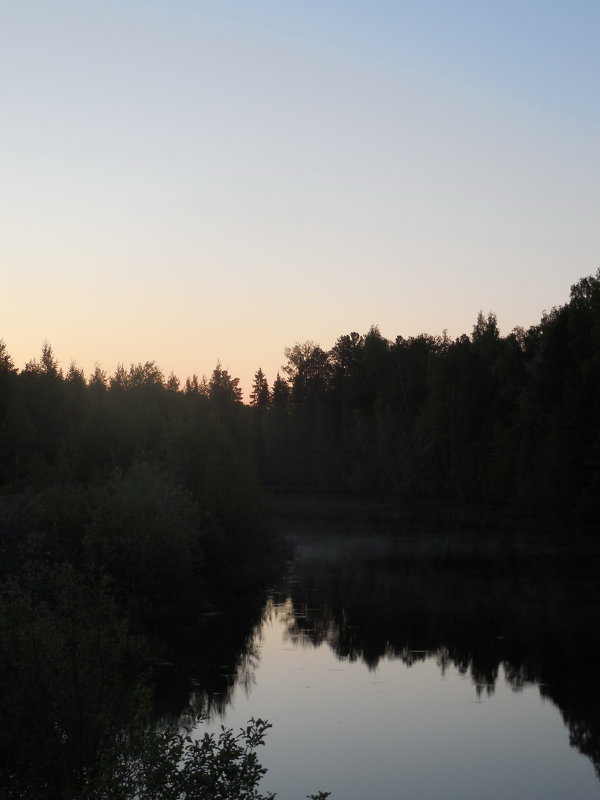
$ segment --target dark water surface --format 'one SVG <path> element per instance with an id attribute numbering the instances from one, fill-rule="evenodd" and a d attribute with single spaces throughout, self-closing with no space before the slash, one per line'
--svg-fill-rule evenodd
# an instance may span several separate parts
<path id="1" fill-rule="evenodd" d="M 205 663 L 195 665 L 195 699 L 206 703 L 212 716 L 198 731 L 241 726 L 252 716 L 266 718 L 274 725 L 260 758 L 269 771 L 262 784 L 283 800 L 294 800 L 320 788 L 332 791 L 333 800 L 463 798 L 600 798 L 600 680 L 598 549 L 573 532 L 525 532 L 513 526 L 471 525 L 403 518 L 387 510 L 306 503 L 300 506 L 280 505 L 274 519 L 294 545 L 294 556 L 280 585 L 272 588 L 253 626 L 247 608 L 241 629 L 233 612 L 207 620 L 207 642 L 212 628 L 218 642 Z"/>

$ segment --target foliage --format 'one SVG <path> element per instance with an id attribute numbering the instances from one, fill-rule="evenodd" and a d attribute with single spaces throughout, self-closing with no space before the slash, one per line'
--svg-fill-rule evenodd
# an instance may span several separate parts
<path id="1" fill-rule="evenodd" d="M 144 661 L 144 650 L 140 639 L 131 634 L 103 580 L 91 582 L 67 565 L 49 569 L 36 565 L 25 573 L 21 581 L 12 580 L 5 583 L 0 596 L 0 682 L 3 688 L 0 703 L 0 783 L 9 797 L 29 798 L 52 797 L 68 798 L 77 796 L 77 790 L 86 775 L 89 779 L 95 774 L 105 749 L 131 717 L 136 701 L 130 683 Z"/>
<path id="2" fill-rule="evenodd" d="M 193 728 L 181 730 L 175 725 L 148 728 L 136 738 L 123 738 L 114 759 L 106 763 L 108 768 L 99 787 L 84 794 L 87 800 L 196 800 L 273 800 L 275 794 L 258 792 L 258 784 L 267 770 L 260 764 L 256 751 L 262 745 L 270 724 L 260 719 L 252 720 L 237 735 L 231 730 L 223 728 L 218 736 L 207 733 L 199 737 L 195 736 Z"/>

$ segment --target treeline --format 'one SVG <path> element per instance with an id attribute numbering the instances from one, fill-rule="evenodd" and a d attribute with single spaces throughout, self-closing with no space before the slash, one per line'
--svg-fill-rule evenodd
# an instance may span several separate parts
<path id="1" fill-rule="evenodd" d="M 354 491 L 412 498 L 510 504 L 538 513 L 562 513 L 593 520 L 600 509 L 600 271 L 573 285 L 569 302 L 544 314 L 539 324 L 501 337 L 494 314 L 479 314 L 471 334 L 457 337 L 422 335 L 388 341 L 374 327 L 365 335 L 351 333 L 340 337 L 328 353 L 310 341 L 287 349 L 284 373 L 269 387 L 261 370 L 256 373 L 251 399 L 256 413 L 255 449 L 263 480 L 270 486 L 342 487 Z"/>
<path id="2" fill-rule="evenodd" d="M 539 511 L 571 509 L 586 518 L 597 512 L 600 484 L 600 271 L 573 285 L 569 302 L 544 314 L 539 324 L 501 337 L 495 315 L 479 313 L 472 332 L 452 340 L 444 333 L 386 340 L 374 326 L 367 334 L 343 334 L 328 352 L 310 341 L 285 349 L 286 363 L 271 385 L 260 368 L 255 374 L 249 405 L 243 404 L 240 383 L 218 364 L 209 379 L 192 376 L 182 386 L 173 373 L 166 378 L 154 362 L 122 367 L 109 377 L 98 366 L 88 380 L 74 363 L 64 375 L 46 343 L 40 357 L 18 373 L 4 345 L 0 343 L 0 480 L 5 487 L 39 486 L 60 476 L 80 482 L 106 470 L 128 470 L 136 460 L 151 459 L 176 478 L 203 506 L 230 520 L 230 530 L 239 530 L 234 515 L 257 491 L 256 475 L 266 487 L 341 489 L 388 496 L 513 504 Z"/>

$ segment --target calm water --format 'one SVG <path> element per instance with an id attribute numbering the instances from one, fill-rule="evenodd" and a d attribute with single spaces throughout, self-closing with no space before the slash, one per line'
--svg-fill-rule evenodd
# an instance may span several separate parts
<path id="1" fill-rule="evenodd" d="M 251 716 L 266 718 L 274 725 L 259 758 L 269 771 L 262 785 L 283 800 L 296 800 L 320 788 L 333 792 L 332 800 L 463 798 L 600 798 L 599 739 L 597 556 L 580 559 L 547 547 L 534 537 L 525 542 L 519 535 L 458 531 L 440 525 L 423 530 L 417 525 L 354 510 L 343 513 L 282 513 L 276 519 L 296 548 L 284 580 L 269 593 L 257 625 L 247 630 L 234 664 L 229 659 L 233 648 L 223 647 L 223 630 L 236 625 L 235 613 L 208 620 L 207 629 L 219 630 L 220 649 L 209 680 L 205 665 L 195 668 L 196 699 L 204 696 L 212 715 L 200 730 L 242 726 Z"/>

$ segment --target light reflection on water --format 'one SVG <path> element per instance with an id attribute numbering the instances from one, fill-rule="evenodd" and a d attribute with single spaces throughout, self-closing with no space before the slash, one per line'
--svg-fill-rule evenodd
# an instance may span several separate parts
<path id="1" fill-rule="evenodd" d="M 221 724 L 238 729 L 251 717 L 266 718 L 274 725 L 259 759 L 269 770 L 262 787 L 276 792 L 279 800 L 297 800 L 318 789 L 332 790 L 334 800 L 381 800 L 449 797 L 468 799 L 518 797 L 545 800 L 598 798 L 600 788 L 591 762 L 570 746 L 568 732 L 555 705 L 543 698 L 537 685 L 508 681 L 501 665 L 495 683 L 475 679 L 468 671 L 459 670 L 443 650 L 404 649 L 399 653 L 389 646 L 374 668 L 359 658 L 337 657 L 340 628 L 329 619 L 318 633 L 309 624 L 321 616 L 305 602 L 293 604 L 292 595 L 270 597 L 250 650 L 240 661 L 237 681 L 223 714 L 200 726 L 200 732 L 219 729 Z"/>

